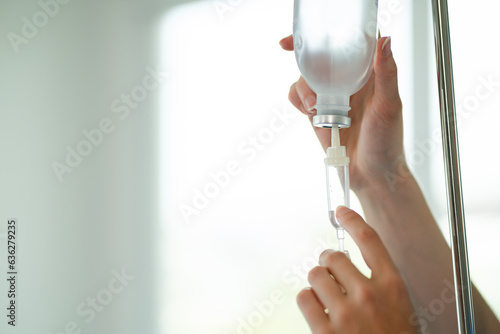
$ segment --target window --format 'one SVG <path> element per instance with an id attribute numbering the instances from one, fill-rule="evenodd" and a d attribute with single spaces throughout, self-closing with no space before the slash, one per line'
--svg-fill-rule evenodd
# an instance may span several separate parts
<path id="1" fill-rule="evenodd" d="M 307 120 L 289 104 L 287 98 L 289 86 L 300 77 L 293 54 L 282 51 L 277 42 L 292 31 L 293 6 L 291 1 L 210 1 L 190 3 L 174 8 L 165 18 L 161 36 L 163 66 L 170 74 L 162 93 L 161 140 L 162 192 L 161 199 L 164 240 L 162 250 L 165 266 L 162 280 L 165 284 L 163 303 L 163 331 L 177 333 L 303 333 L 309 331 L 295 303 L 296 293 L 307 284 L 306 274 L 317 262 L 319 251 L 336 245 L 335 234 L 328 221 L 323 160 L 324 154 Z M 405 107 L 405 143 L 410 153 L 419 147 L 419 138 L 426 138 L 429 129 L 439 126 L 435 72 L 430 8 L 424 8 L 422 21 L 413 19 L 414 7 L 400 0 L 380 1 L 379 20 L 382 34 L 393 36 L 393 51 L 398 62 L 400 90 Z M 436 144 L 435 153 L 413 167 L 433 204 L 434 211 L 447 228 L 441 148 Z M 494 278 L 484 274 L 495 261 L 478 256 L 485 239 L 493 247 L 493 239 L 470 229 L 471 266 L 480 286 L 492 292 Z M 483 190 L 467 181 L 471 172 L 475 178 L 485 167 L 480 161 L 478 139 L 469 145 L 463 140 L 462 146 L 465 197 L 488 197 Z M 495 63 L 490 55 L 490 65 L 482 64 L 484 70 L 476 74 L 477 79 L 462 87 L 460 83 L 468 81 L 459 69 L 471 69 L 459 64 L 468 57 L 456 57 L 457 102 L 463 101 L 479 82 L 478 74 L 487 75 Z M 475 36 L 469 43 L 454 39 L 456 55 L 467 50 L 469 59 L 474 58 L 483 46 Z M 416 115 L 419 92 L 428 82 L 432 83 L 425 93 L 427 101 L 418 105 L 432 105 L 428 113 L 421 111 L 423 118 Z M 422 54 L 430 66 L 425 76 L 416 78 L 414 69 Z M 347 245 L 354 262 L 367 271 L 354 244 L 349 240 Z M 468 130 L 485 139 L 480 127 L 469 121 L 460 134 L 469 137 Z M 493 199 L 488 202 L 489 217 L 498 219 Z M 493 93 L 483 105 L 492 107 L 499 95 Z M 423 35 L 414 33 L 414 27 L 426 23 Z M 353 208 L 361 212 L 359 203 L 354 201 Z M 452 32 L 459 37 L 458 29 L 452 24 Z M 486 202 L 479 201 L 475 208 L 480 209 Z M 488 174 L 496 176 L 491 165 Z M 457 17 L 456 9 L 452 8 L 451 15 Z M 491 296 L 490 301 L 500 300 Z"/>
<path id="2" fill-rule="evenodd" d="M 500 103 L 500 71 L 497 66 L 500 55 L 500 47 L 494 38 L 498 30 L 495 15 L 500 9 L 498 1 L 481 0 L 473 6 L 463 1 L 449 2 L 450 26 L 451 31 L 456 100 L 462 176 L 467 232 L 470 270 L 472 279 L 496 314 L 500 315 L 500 290 L 497 283 L 500 272 L 497 256 L 500 252 L 500 247 L 497 236 L 500 231 L 500 175 L 497 171 L 500 160 L 496 147 L 500 140 L 500 136 L 495 124 L 500 118 L 498 111 Z M 442 149 L 439 143 L 431 161 L 431 194 L 430 202 L 443 230 L 448 231 Z M 433 101 L 430 116 L 430 129 L 440 128 L 439 111 L 439 103 L 437 99 L 437 84 L 435 79 L 429 87 Z M 430 51 L 434 53 L 433 40 L 429 39 Z M 432 75 L 435 76 L 435 66 L 433 61 Z"/>

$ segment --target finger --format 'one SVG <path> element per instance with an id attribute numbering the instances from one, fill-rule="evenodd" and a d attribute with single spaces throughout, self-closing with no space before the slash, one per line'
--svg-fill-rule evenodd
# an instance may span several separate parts
<path id="1" fill-rule="evenodd" d="M 321 303 L 317 297 L 312 289 L 306 288 L 300 292 L 297 296 L 297 303 L 300 309 L 313 333 L 321 332 L 320 328 L 322 328 L 329 325 L 329 320 L 328 315 L 324 312 L 325 308 Z"/>
<path id="2" fill-rule="evenodd" d="M 337 207 L 336 216 L 342 226 L 351 236 L 359 248 L 366 263 L 372 269 L 372 275 L 379 271 L 383 272 L 389 268 L 393 269 L 392 261 L 386 249 L 377 233 L 369 225 L 364 222 L 363 218 L 353 211 L 343 206 Z"/>
<path id="3" fill-rule="evenodd" d="M 317 296 L 321 303 L 329 309 L 338 304 L 345 297 L 336 281 L 331 277 L 330 272 L 326 268 L 318 266 L 311 269 L 308 275 L 308 279 Z"/>
<path id="4" fill-rule="evenodd" d="M 304 114 L 306 115 L 310 115 L 310 113 L 306 111 L 306 110 L 297 92 L 296 85 L 298 83 L 294 83 L 290 88 L 289 95 L 288 97 L 290 102 L 300 111 Z"/>
<path id="5" fill-rule="evenodd" d="M 307 112 L 309 112 L 309 114 L 315 114 L 316 112 L 314 108 L 316 104 L 316 95 L 313 90 L 309 87 L 303 77 L 300 77 L 299 81 L 296 84 L 296 90 L 300 99 L 302 103 L 305 107 Z"/>
<path id="6" fill-rule="evenodd" d="M 344 253 L 331 250 L 326 250 L 320 255 L 319 264 L 328 269 L 335 279 L 345 290 L 347 294 L 354 291 L 359 284 L 365 283 L 368 279 L 362 274 L 358 270 Z"/>
<path id="7" fill-rule="evenodd" d="M 285 50 L 289 51 L 293 51 L 294 50 L 293 39 L 293 35 L 291 35 L 287 37 L 282 39 L 279 43 L 280 43 L 281 47 Z"/>
<path id="8" fill-rule="evenodd" d="M 391 37 L 386 37 L 378 40 L 377 45 L 377 49 L 374 62 L 375 82 L 375 97 L 378 103 L 384 107 L 379 109 L 383 113 L 399 112 L 399 108 L 393 108 L 401 106 L 401 101 L 398 90 L 397 68 L 391 49 L 391 43 L 392 45 Z M 389 114 L 384 116 L 388 117 L 393 115 Z"/>
<path id="9" fill-rule="evenodd" d="M 313 116 L 311 115 L 310 114 L 309 119 L 314 130 L 325 152 L 327 148 L 331 146 L 331 129 L 325 128 L 317 127 L 313 125 Z"/>

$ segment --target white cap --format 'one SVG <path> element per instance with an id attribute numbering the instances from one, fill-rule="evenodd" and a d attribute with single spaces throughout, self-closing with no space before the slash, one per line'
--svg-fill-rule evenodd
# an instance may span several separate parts
<path id="1" fill-rule="evenodd" d="M 325 164 L 329 165 L 330 166 L 345 166 L 349 164 L 349 157 L 346 156 L 346 150 L 345 146 L 337 146 L 333 147 L 329 147 L 327 150 L 327 156 L 325 159 Z"/>

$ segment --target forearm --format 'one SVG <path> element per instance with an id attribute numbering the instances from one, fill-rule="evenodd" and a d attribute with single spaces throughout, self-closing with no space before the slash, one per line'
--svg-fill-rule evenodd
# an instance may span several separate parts
<path id="1" fill-rule="evenodd" d="M 472 286 L 473 298 L 475 317 L 476 332 L 479 334 L 487 334 L 500 333 L 500 323 L 495 315 L 487 303 L 479 292 L 473 284 Z"/>
<path id="2" fill-rule="evenodd" d="M 406 282 L 417 311 L 420 317 L 412 320 L 421 324 L 422 328 L 427 328 L 433 333 L 457 333 L 456 322 L 456 309 L 453 294 L 453 277 L 451 252 L 430 211 L 423 195 L 417 183 L 413 177 L 409 176 L 404 182 L 399 183 L 393 191 L 389 188 L 389 184 L 383 181 L 358 191 L 357 195 L 361 203 L 368 223 L 378 232 L 400 272 Z"/>
<path id="3" fill-rule="evenodd" d="M 417 309 L 421 311 L 421 324 L 434 333 L 456 333 L 456 309 L 453 290 L 453 274 L 451 252 L 431 213 L 423 195 L 415 179 L 411 176 L 391 191 L 387 183 L 376 184 L 357 193 L 363 207 L 367 221 L 378 232 L 406 282 Z M 472 284 L 477 333 L 483 334 L 500 332 L 500 323 L 476 288 Z M 441 305 L 445 305 L 445 310 L 441 313 Z"/>

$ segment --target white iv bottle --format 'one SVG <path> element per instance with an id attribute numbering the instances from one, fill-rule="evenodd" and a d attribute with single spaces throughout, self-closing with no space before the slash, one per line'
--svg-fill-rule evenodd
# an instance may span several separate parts
<path id="1" fill-rule="evenodd" d="M 317 114 L 313 119 L 313 124 L 318 127 L 330 128 L 334 126 L 341 128 L 350 127 L 350 119 L 347 115 L 350 108 L 349 104 L 350 96 L 360 90 L 368 80 L 371 74 L 377 39 L 377 18 L 378 0 L 295 0 L 293 31 L 295 56 L 298 66 L 303 77 L 309 86 L 317 95 L 317 101 L 316 106 Z"/>

